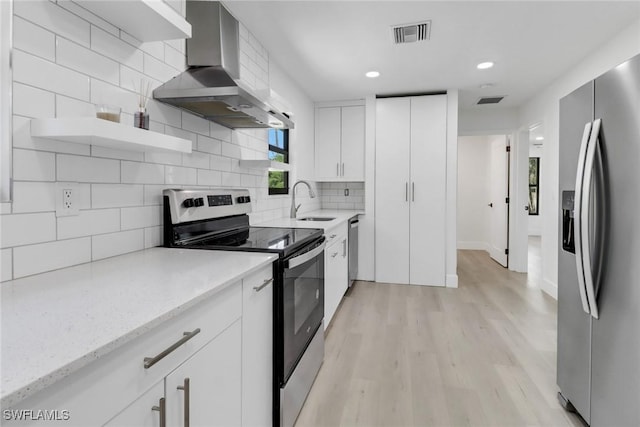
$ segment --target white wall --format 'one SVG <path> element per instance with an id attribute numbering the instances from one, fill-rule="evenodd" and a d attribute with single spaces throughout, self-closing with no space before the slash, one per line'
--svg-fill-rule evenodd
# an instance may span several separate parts
<path id="1" fill-rule="evenodd" d="M 114 104 L 123 107 L 122 124 L 131 126 L 137 100 L 132 84 L 142 78 L 152 82 L 154 87 L 167 81 L 185 68 L 185 42 L 179 41 L 142 43 L 71 2 L 43 1 L 15 1 L 13 132 L 13 156 L 14 199 L 11 204 L 2 204 L 1 228 L 2 280 L 21 277 L 159 245 L 162 231 L 161 192 L 166 187 L 247 187 L 252 195 L 252 223 L 287 215 L 290 196 L 268 196 L 266 170 L 240 169 L 238 159 L 261 159 L 267 156 L 266 130 L 231 130 L 152 100 L 148 104 L 152 131 L 193 140 L 193 153 L 145 153 L 105 149 L 101 147 L 32 138 L 29 129 L 30 119 L 42 117 L 93 116 L 95 103 Z M 292 104 L 296 118 L 296 128 L 291 146 L 313 144 L 313 105 L 305 94 L 296 87 L 270 62 L 266 51 L 242 24 L 242 76 L 250 86 L 260 90 L 271 77 L 275 89 Z M 55 214 L 55 184 L 61 180 L 80 183 L 77 199 L 81 215 L 57 218 Z M 300 193 L 306 209 L 319 208 L 319 199 L 304 203 L 305 194 Z M 300 153 L 294 147 L 292 158 L 295 176 Z"/>
<path id="2" fill-rule="evenodd" d="M 458 182 L 457 249 L 488 250 L 489 234 L 489 221 L 488 202 L 491 198 L 490 193 L 490 146 L 487 136 L 463 136 L 458 138 Z"/>
<path id="3" fill-rule="evenodd" d="M 557 211 L 559 207 L 558 193 L 559 143 L 559 100 L 585 83 L 630 58 L 640 53 L 640 19 L 614 37 L 559 78 L 520 108 L 518 121 L 520 126 L 527 126 L 543 121 L 545 128 L 545 164 L 541 171 L 541 181 L 543 185 L 541 189 L 542 202 L 551 212 L 547 215 L 543 215 L 542 234 L 542 265 L 543 289 L 552 296 L 557 295 L 558 218 Z"/>
<path id="4" fill-rule="evenodd" d="M 542 222 L 545 214 L 544 203 L 542 195 L 539 195 L 538 209 L 539 215 L 528 215 L 528 235 L 535 236 L 541 236 L 542 232 Z M 529 157 L 536 157 L 540 158 L 539 163 L 539 171 L 541 172 L 544 167 L 546 167 L 546 163 L 543 157 L 544 150 L 542 145 L 535 146 L 531 144 L 529 147 Z M 539 192 L 542 188 L 542 177 L 539 175 Z"/>
<path id="5" fill-rule="evenodd" d="M 518 127 L 518 110 L 515 108 L 504 108 L 489 106 L 477 106 L 470 108 L 459 109 L 459 122 L 458 127 L 459 135 L 467 136 L 478 135 L 508 134 Z"/>

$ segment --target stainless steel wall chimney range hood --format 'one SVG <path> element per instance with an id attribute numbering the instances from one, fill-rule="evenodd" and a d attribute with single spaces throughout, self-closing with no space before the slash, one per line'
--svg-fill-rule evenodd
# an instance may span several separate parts
<path id="1" fill-rule="evenodd" d="M 293 128 L 294 124 L 286 113 L 280 112 L 269 103 L 268 96 L 260 96 L 240 82 L 239 23 L 219 2 L 186 0 L 186 19 L 192 26 L 192 38 L 186 41 L 188 69 L 153 91 L 154 99 L 177 107 L 229 128 L 265 128 L 270 127 Z"/>

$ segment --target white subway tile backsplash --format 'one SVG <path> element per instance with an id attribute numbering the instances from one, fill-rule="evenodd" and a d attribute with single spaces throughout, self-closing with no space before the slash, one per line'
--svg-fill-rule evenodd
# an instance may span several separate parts
<path id="1" fill-rule="evenodd" d="M 191 140 L 194 146 L 197 142 L 197 134 L 186 130 L 173 127 L 169 126 L 165 126 L 165 134 L 189 140 Z M 184 127 L 184 122 L 183 125 Z"/>
<path id="2" fill-rule="evenodd" d="M 13 179 L 24 181 L 55 181 L 56 170 L 55 157 L 54 153 L 49 153 L 29 150 L 13 149 Z"/>
<path id="3" fill-rule="evenodd" d="M 13 46 L 18 49 L 22 50 L 50 61 L 55 61 L 55 34 L 17 16 L 13 20 Z"/>
<path id="4" fill-rule="evenodd" d="M 119 38 L 99 28 L 92 26 L 91 31 L 91 49 L 123 65 L 139 71 L 143 71 L 143 52 L 131 45 L 123 41 Z"/>
<path id="5" fill-rule="evenodd" d="M 93 236 L 91 246 L 92 260 L 96 260 L 144 249 L 144 229 L 133 230 L 115 233 Z"/>
<path id="6" fill-rule="evenodd" d="M 144 73 L 155 79 L 163 82 L 168 81 L 182 71 L 175 68 L 148 54 L 144 54 L 143 67 Z"/>
<path id="7" fill-rule="evenodd" d="M 66 239 L 115 232 L 120 230 L 120 209 L 99 209 L 95 210 L 81 210 L 77 216 L 57 217 L 57 239 Z"/>
<path id="8" fill-rule="evenodd" d="M 71 0 L 56 0 L 57 4 L 67 10 L 75 14 L 96 26 L 116 36 L 119 36 L 120 31 L 118 28 L 80 6 Z"/>
<path id="9" fill-rule="evenodd" d="M 91 76 L 111 83 L 117 85 L 119 84 L 119 63 L 108 58 L 87 48 L 82 47 L 77 44 L 60 37 L 56 37 L 56 63 Z"/>
<path id="10" fill-rule="evenodd" d="M 224 157 L 212 154 L 210 157 L 210 169 L 220 171 L 227 171 L 225 172 L 231 171 L 231 161 L 228 157 Z"/>
<path id="11" fill-rule="evenodd" d="M 167 39 L 166 44 L 172 47 L 179 52 L 183 53 L 184 55 L 186 52 L 186 41 L 183 39 L 177 39 L 175 40 L 168 40 Z"/>
<path id="12" fill-rule="evenodd" d="M 40 182 L 30 182 L 14 181 L 13 186 L 13 213 L 42 212 L 55 211 L 56 207 L 55 194 L 56 183 Z"/>
<path id="13" fill-rule="evenodd" d="M 123 161 L 121 164 L 121 182 L 124 183 L 147 184 L 164 184 L 165 169 L 165 165 Z"/>
<path id="14" fill-rule="evenodd" d="M 222 182 L 222 173 L 218 171 L 207 170 L 197 169 L 197 185 L 214 186 L 220 186 Z"/>
<path id="15" fill-rule="evenodd" d="M 12 279 L 13 275 L 12 266 L 13 268 L 12 249 L 10 248 L 6 249 L 2 249 L 0 252 L 0 281 L 6 281 Z"/>
<path id="16" fill-rule="evenodd" d="M 53 63 L 21 51 L 15 50 L 13 53 L 14 81 L 21 82 L 33 86 L 75 98 L 87 101 L 89 100 L 89 77 L 70 69 Z"/>
<path id="17" fill-rule="evenodd" d="M 31 1 L 14 1 L 14 14 L 34 23 L 62 36 L 75 41 L 85 46 L 89 46 L 90 36 L 90 23 L 62 8 L 56 4 L 46 0 L 33 0 Z"/>
<path id="18" fill-rule="evenodd" d="M 95 79 L 91 79 L 91 102 L 95 104 L 107 104 L 121 107 L 124 113 L 132 114 L 138 110 L 138 96 L 133 92 L 121 88 L 112 84 Z M 120 119 L 120 123 L 127 123 L 133 125 L 133 118 L 127 119 L 123 114 Z"/>
<path id="19" fill-rule="evenodd" d="M 55 97 L 54 93 L 33 87 L 24 85 L 19 83 L 13 83 L 13 114 L 34 118 L 51 118 L 55 116 Z"/>
<path id="20" fill-rule="evenodd" d="M 182 166 L 182 157 L 181 153 L 165 152 L 145 152 L 145 161 L 151 163 L 156 163 L 169 165 Z"/>
<path id="21" fill-rule="evenodd" d="M 186 61 L 186 57 L 184 52 L 176 49 L 169 45 L 170 44 L 165 44 L 165 54 L 164 61 L 171 66 L 177 70 L 181 71 L 187 69 Z"/>
<path id="22" fill-rule="evenodd" d="M 230 144 L 232 143 L 223 142 L 222 145 L 221 153 L 223 156 L 235 158 L 240 158 L 241 152 L 240 148 L 238 145 Z"/>
<path id="23" fill-rule="evenodd" d="M 165 185 L 144 185 L 143 195 L 144 205 L 162 205 L 163 203 L 162 193 L 164 189 L 168 188 L 171 186 Z M 175 188 L 180 186 L 173 185 L 170 187 Z"/>
<path id="24" fill-rule="evenodd" d="M 231 129 L 225 127 L 214 122 L 210 122 L 210 135 L 211 137 L 221 141 L 230 142 L 232 141 L 232 133 Z"/>
<path id="25" fill-rule="evenodd" d="M 52 211 L 45 213 L 34 213 L 3 215 L 0 217 L 2 233 L 0 237 L 0 247 L 4 248 L 25 245 L 42 242 L 52 241 L 56 239 L 56 230 L 55 215 Z"/>
<path id="26" fill-rule="evenodd" d="M 181 128 L 182 118 L 181 110 L 161 103 L 152 99 L 150 99 L 147 104 L 147 111 L 152 122 L 155 121 L 160 121 L 172 127 Z M 126 81 L 123 76 L 123 82 Z"/>
<path id="27" fill-rule="evenodd" d="M 201 135 L 197 135 L 197 142 L 194 147 L 197 147 L 197 151 L 215 154 L 221 154 L 221 149 L 222 141 L 212 138 L 206 137 Z"/>
<path id="28" fill-rule="evenodd" d="M 11 209 L 12 203 L 10 202 L 0 202 L 0 214 L 4 215 L 5 214 L 9 214 L 13 211 Z"/>
<path id="29" fill-rule="evenodd" d="M 95 105 L 91 103 L 71 98 L 58 94 L 54 97 L 56 98 L 55 109 L 56 112 L 55 117 L 95 117 Z"/>
<path id="30" fill-rule="evenodd" d="M 143 207 L 121 208 L 121 229 L 124 230 L 142 228 L 161 225 L 161 208 L 158 206 L 147 206 Z"/>
<path id="31" fill-rule="evenodd" d="M 101 183 L 116 183 L 120 182 L 120 162 L 116 160 L 89 157 L 58 154 L 56 161 L 56 175 L 58 181 L 94 182 Z"/>
<path id="32" fill-rule="evenodd" d="M 192 151 L 194 152 L 188 154 L 183 152 L 183 166 L 204 169 L 210 169 L 210 155 L 207 153 L 196 151 Z"/>
<path id="33" fill-rule="evenodd" d="M 63 240 L 41 244 L 13 248 L 14 268 L 14 278 L 18 278 L 26 276 L 84 263 L 91 261 L 91 238 L 87 237 L 77 239 Z"/>
<path id="34" fill-rule="evenodd" d="M 92 184 L 91 191 L 91 205 L 92 209 L 117 207 L 138 206 L 142 206 L 144 201 L 143 194 L 143 186 L 130 184 Z"/>
<path id="35" fill-rule="evenodd" d="M 182 128 L 189 131 L 199 134 L 209 136 L 209 121 L 202 118 L 189 113 L 182 111 Z"/>
<path id="36" fill-rule="evenodd" d="M 163 242 L 162 241 L 162 227 L 159 226 L 155 227 L 144 228 L 144 245 L 145 249 L 153 247 L 162 246 Z"/>
<path id="37" fill-rule="evenodd" d="M 173 166 L 165 166 L 165 183 L 171 185 L 179 184 L 184 185 L 193 185 L 197 184 L 197 169 Z"/>
<path id="38" fill-rule="evenodd" d="M 133 151 L 122 149 L 114 149 L 95 145 L 91 145 L 91 156 L 104 158 L 115 159 L 128 160 L 138 162 L 142 162 L 144 158 L 144 154 L 141 152 Z"/>
<path id="39" fill-rule="evenodd" d="M 221 185 L 227 187 L 237 187 L 241 185 L 241 174 L 234 173 L 222 172 L 221 175 Z"/>
<path id="40" fill-rule="evenodd" d="M 121 39 L 135 47 L 152 56 L 164 62 L 164 43 L 160 41 L 148 42 L 142 42 L 138 40 L 134 37 L 123 31 L 121 31 L 120 35 Z"/>

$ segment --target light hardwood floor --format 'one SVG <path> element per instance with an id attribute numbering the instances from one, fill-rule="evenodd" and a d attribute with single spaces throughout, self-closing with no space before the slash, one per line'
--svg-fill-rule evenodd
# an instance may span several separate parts
<path id="1" fill-rule="evenodd" d="M 493 262 L 484 251 L 459 251 L 458 267 L 459 289 L 453 289 L 358 282 L 342 302 L 326 337 L 325 360 L 297 421 L 298 426 L 581 426 L 580 420 L 566 412 L 557 404 L 555 379 L 556 329 L 556 302 L 527 280 L 527 276 L 508 271 Z"/>

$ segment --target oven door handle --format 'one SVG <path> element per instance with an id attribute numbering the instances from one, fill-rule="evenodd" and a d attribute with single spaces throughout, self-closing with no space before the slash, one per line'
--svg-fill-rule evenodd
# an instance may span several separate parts
<path id="1" fill-rule="evenodd" d="M 306 262 L 314 258 L 325 250 L 326 242 L 323 241 L 320 245 L 313 249 L 299 256 L 292 258 L 288 261 L 288 268 L 294 268 L 305 263 Z"/>

